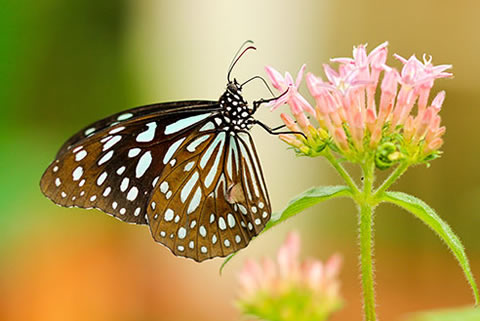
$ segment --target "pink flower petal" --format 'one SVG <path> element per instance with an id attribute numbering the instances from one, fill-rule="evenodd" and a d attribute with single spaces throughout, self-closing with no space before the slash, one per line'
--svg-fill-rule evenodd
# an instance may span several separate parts
<path id="1" fill-rule="evenodd" d="M 281 275 L 285 277 L 290 276 L 296 273 L 298 263 L 297 263 L 300 247 L 300 238 L 298 234 L 294 232 L 290 232 L 287 237 L 284 243 L 280 248 L 278 252 L 277 259 Z"/>
<path id="2" fill-rule="evenodd" d="M 298 73 L 297 76 L 295 83 L 295 88 L 296 86 L 297 90 L 300 85 L 301 81 L 303 77 L 304 72 L 306 68 L 306 64 L 303 64 Z"/>
<path id="3" fill-rule="evenodd" d="M 287 86 L 284 77 L 276 70 L 272 67 L 266 65 L 265 70 L 272 83 L 272 84 L 276 89 L 280 91 L 284 91 L 285 90 Z"/>
<path id="4" fill-rule="evenodd" d="M 440 109 L 445 99 L 445 91 L 442 91 L 438 93 L 434 99 L 431 105 L 437 109 Z"/>

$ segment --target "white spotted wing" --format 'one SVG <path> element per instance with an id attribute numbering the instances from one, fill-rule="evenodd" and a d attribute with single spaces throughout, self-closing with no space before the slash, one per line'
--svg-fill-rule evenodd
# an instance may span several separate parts
<path id="1" fill-rule="evenodd" d="M 176 163 L 173 159 L 167 161 L 178 140 L 189 135 L 192 129 L 206 122 L 217 113 L 218 106 L 211 102 L 198 102 L 180 102 L 164 105 L 160 104 L 136 108 L 107 118 L 91 125 L 76 134 L 65 143 L 57 155 L 57 159 L 47 168 L 40 182 L 41 191 L 56 204 L 68 207 L 97 208 L 124 221 L 140 224 L 146 224 L 146 207 L 160 176 Z"/>
<path id="2" fill-rule="evenodd" d="M 221 117 L 217 117 L 198 127 L 186 137 L 180 137 L 171 145 L 167 160 L 169 165 L 159 178 L 147 208 L 147 214 L 152 235 L 156 241 L 166 245 L 175 255 L 187 257 L 199 261 L 219 256 L 223 257 L 247 246 L 250 240 L 262 230 L 270 218 L 271 208 L 259 161 L 257 157 L 252 139 L 246 131 L 222 131 Z"/>

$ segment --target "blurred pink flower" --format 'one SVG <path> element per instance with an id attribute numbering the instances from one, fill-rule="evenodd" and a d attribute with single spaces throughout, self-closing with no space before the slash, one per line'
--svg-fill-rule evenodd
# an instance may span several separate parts
<path id="1" fill-rule="evenodd" d="M 313 259 L 309 259 L 303 262 L 299 261 L 300 239 L 299 234 L 290 232 L 284 243 L 278 251 L 276 262 L 267 258 L 260 264 L 252 260 L 247 260 L 238 277 L 241 287 L 241 294 L 238 302 L 242 310 L 247 314 L 253 314 L 263 319 L 275 319 L 268 315 L 268 311 L 286 309 L 295 309 L 296 303 L 291 300 L 301 293 L 302 297 L 302 307 L 308 306 L 315 307 L 308 310 L 326 317 L 341 306 L 341 300 L 339 296 L 339 283 L 338 276 L 342 260 L 339 254 L 333 255 L 326 263 Z M 294 314 L 293 320 L 303 320 L 299 314 Z M 313 316 L 306 317 L 305 320 L 319 319 L 324 320 L 317 315 L 317 319 Z M 291 320 L 287 318 L 279 320 Z"/>

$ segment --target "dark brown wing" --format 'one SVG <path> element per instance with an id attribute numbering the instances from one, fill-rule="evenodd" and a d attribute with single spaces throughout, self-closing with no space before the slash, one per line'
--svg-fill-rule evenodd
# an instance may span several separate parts
<path id="1" fill-rule="evenodd" d="M 57 159 L 47 168 L 40 182 L 42 192 L 56 204 L 68 207 L 97 208 L 124 221 L 140 224 L 146 224 L 146 206 L 159 177 L 172 163 L 164 160 L 177 140 L 190 135 L 192 128 L 196 128 L 206 122 L 218 112 L 218 106 L 209 101 L 202 104 L 181 102 L 146 106 L 137 108 L 114 115 L 88 126 L 98 128 L 93 134 L 85 136 L 85 130 L 80 131 L 67 142 L 58 154 Z M 133 114 L 128 119 L 118 118 L 126 114 Z"/>
<path id="2" fill-rule="evenodd" d="M 154 115 L 160 116 L 166 113 L 181 113 L 196 109 L 213 109 L 218 108 L 218 102 L 212 101 L 199 101 L 181 101 L 153 104 L 137 107 L 117 113 L 95 122 L 83 128 L 67 140 L 60 149 L 57 154 L 57 158 L 83 140 L 88 137 L 94 136 L 98 133 L 108 128 L 116 125 L 128 120 L 133 120 L 140 117 L 146 117 Z"/>
<path id="3" fill-rule="evenodd" d="M 271 206 L 257 155 L 251 138 L 248 132 L 233 133 L 221 130 L 221 119 L 217 118 L 197 127 L 188 137 L 182 137 L 176 140 L 177 148 L 170 158 L 175 160 L 174 166 L 164 171 L 159 179 L 147 208 L 148 219 L 152 235 L 156 241 L 166 245 L 175 255 L 187 257 L 199 261 L 219 256 L 224 257 L 247 246 L 251 239 L 261 231 L 270 218 Z"/>

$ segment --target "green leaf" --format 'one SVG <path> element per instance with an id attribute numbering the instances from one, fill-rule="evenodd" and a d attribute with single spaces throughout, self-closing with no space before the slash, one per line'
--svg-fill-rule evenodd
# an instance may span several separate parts
<path id="1" fill-rule="evenodd" d="M 421 200 L 413 196 L 400 192 L 385 192 L 381 198 L 382 201 L 386 201 L 397 205 L 405 209 L 413 214 L 433 230 L 444 241 L 455 256 L 463 270 L 466 277 L 472 289 L 476 304 L 477 306 L 480 300 L 477 286 L 473 277 L 467 257 L 465 253 L 464 248 L 459 239 L 454 233 L 446 222 L 441 219 L 431 207 Z"/>
<path id="2" fill-rule="evenodd" d="M 320 187 L 313 187 L 298 195 L 288 203 L 287 207 L 282 212 L 273 213 L 271 219 L 266 225 L 263 231 L 258 235 L 260 235 L 278 224 L 297 214 L 305 209 L 323 201 L 336 197 L 348 196 L 352 195 L 351 189 L 346 186 L 322 186 Z M 220 268 L 220 274 L 221 274 L 225 266 L 238 252 L 238 251 L 226 257 Z"/>
<path id="3" fill-rule="evenodd" d="M 304 210 L 323 201 L 336 197 L 348 196 L 352 195 L 350 188 L 346 186 L 321 186 L 319 187 L 313 187 L 296 196 L 296 197 L 289 201 L 286 208 L 282 212 L 273 213 L 271 219 L 266 225 L 262 233 L 292 217 Z"/>
<path id="4" fill-rule="evenodd" d="M 463 308 L 440 310 L 435 310 L 426 312 L 416 313 L 411 315 L 403 320 L 408 321 L 452 321 L 456 320 L 461 321 L 476 321 L 480 320 L 480 309 L 468 307 L 469 308 Z"/>

